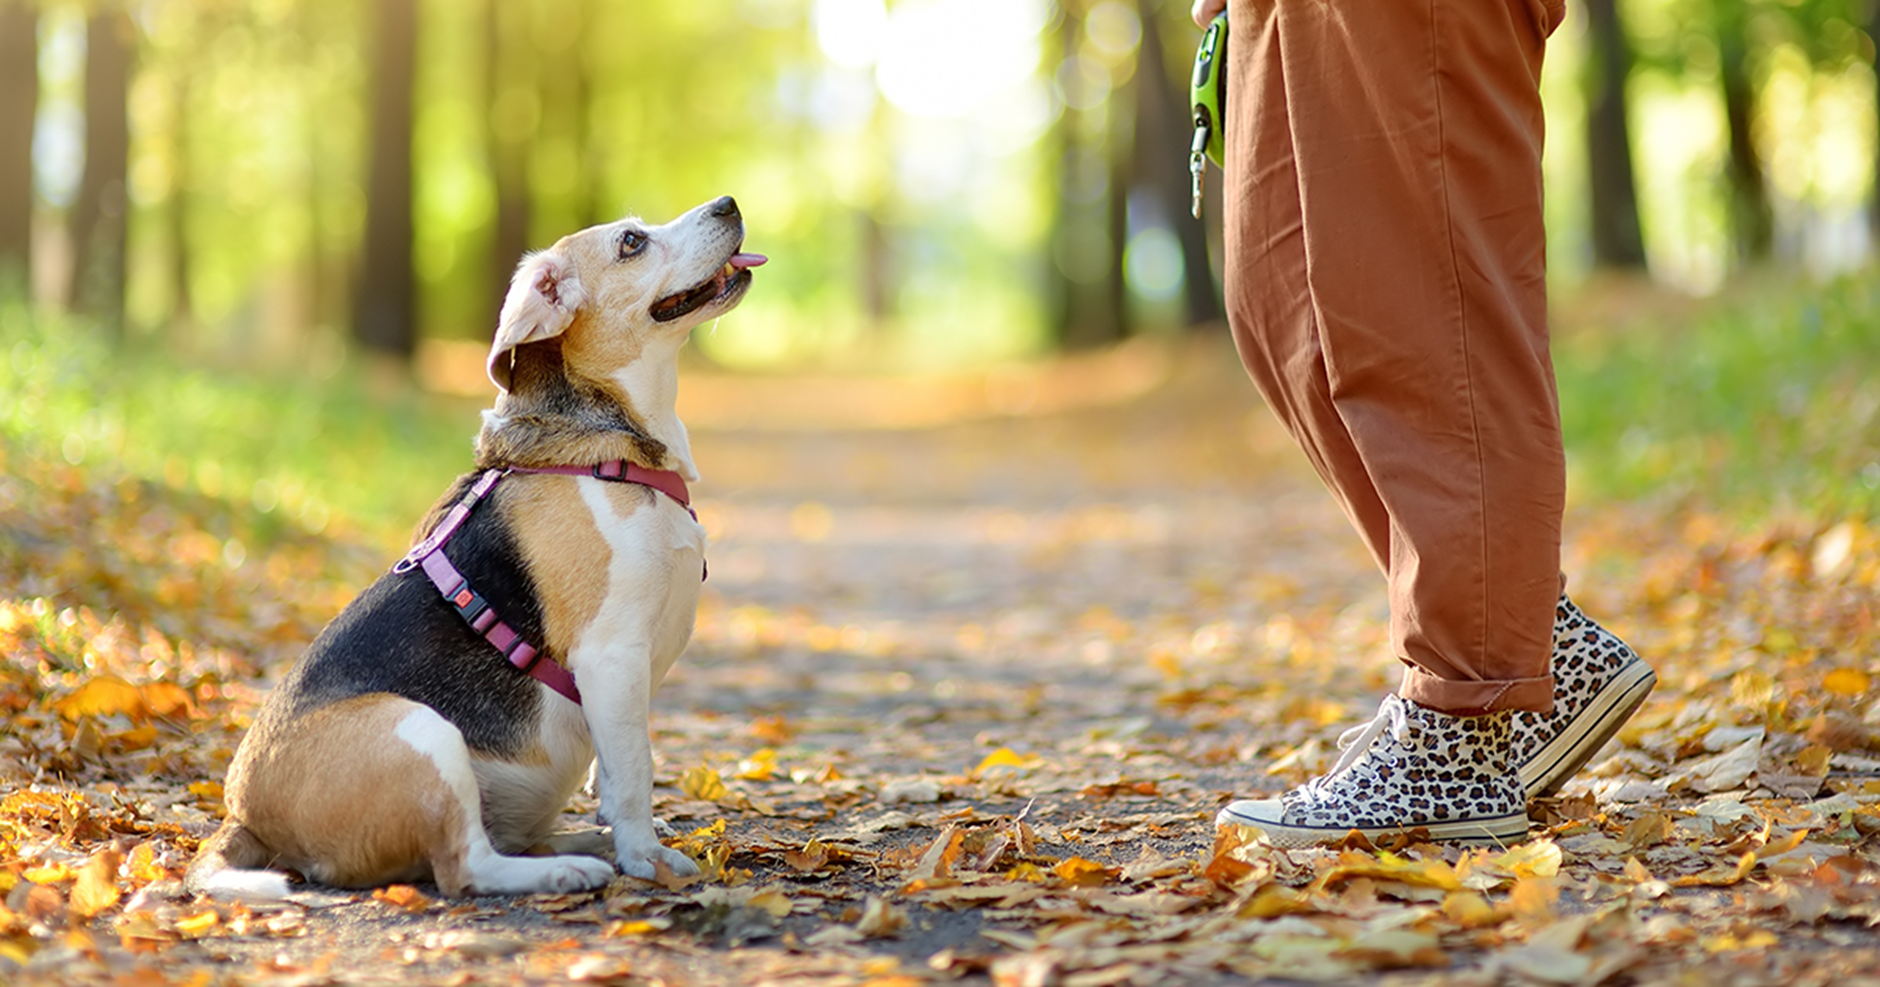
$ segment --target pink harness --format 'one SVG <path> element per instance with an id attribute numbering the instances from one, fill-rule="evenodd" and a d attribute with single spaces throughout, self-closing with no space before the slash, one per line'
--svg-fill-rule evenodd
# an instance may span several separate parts
<path id="1" fill-rule="evenodd" d="M 486 470 L 422 542 L 415 546 L 392 570 L 400 574 L 421 567 L 442 596 L 473 629 L 491 643 L 511 664 L 575 703 L 582 702 L 572 672 L 553 660 L 544 661 L 540 650 L 503 621 L 482 595 L 476 592 L 443 551 L 444 546 L 467 519 L 475 507 L 509 472 L 590 476 L 603 480 L 639 484 L 662 492 L 697 517 L 689 505 L 689 492 L 683 477 L 673 471 L 653 470 L 622 459 L 587 467 L 567 466 L 532 468 L 515 467 Z"/>

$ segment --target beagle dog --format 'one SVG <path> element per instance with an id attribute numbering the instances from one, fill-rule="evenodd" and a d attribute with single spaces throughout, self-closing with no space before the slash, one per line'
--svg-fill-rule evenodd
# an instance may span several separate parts
<path id="1" fill-rule="evenodd" d="M 189 891 L 227 897 L 285 895 L 288 869 L 329 886 L 362 887 L 430 878 L 448 895 L 564 892 L 606 885 L 617 870 L 638 878 L 698 873 L 693 861 L 659 843 L 653 815 L 649 699 L 690 639 L 704 571 L 705 534 L 687 505 L 687 483 L 697 479 L 686 430 L 675 414 L 678 355 L 690 329 L 737 306 L 766 257 L 742 252 L 744 225 L 734 199 L 724 196 L 659 227 L 630 218 L 584 230 L 522 260 L 503 304 L 486 370 L 500 391 L 475 440 L 475 471 L 460 478 L 432 510 L 410 555 L 364 590 L 318 637 L 267 699 L 232 760 L 225 785 L 226 821 L 201 847 L 185 878 Z M 591 772 L 610 833 L 556 833 L 563 807 Z"/>

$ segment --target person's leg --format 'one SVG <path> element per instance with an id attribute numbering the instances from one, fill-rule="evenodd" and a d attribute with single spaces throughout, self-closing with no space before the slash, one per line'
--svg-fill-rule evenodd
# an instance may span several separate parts
<path id="1" fill-rule="evenodd" d="M 1510 840 L 1527 831 L 1522 788 L 1510 759 L 1513 709 L 1548 710 L 1554 694 L 1548 672 L 1565 470 L 1546 335 L 1538 80 L 1541 50 L 1555 18 L 1545 8 L 1437 0 L 1412 4 L 1242 0 L 1231 11 L 1228 207 L 1229 320 L 1247 368 L 1358 527 L 1390 580 L 1394 643 L 1409 666 L 1401 696 L 1390 696 L 1330 773 L 1279 799 L 1235 802 L 1219 818 L 1260 827 L 1278 843 L 1314 842 L 1360 831 L 1425 827 L 1436 838 Z"/>
<path id="2" fill-rule="evenodd" d="M 1345 507 L 1390 578 L 1394 643 L 1409 666 L 1401 695 L 1425 706 L 1455 712 L 1549 708 L 1553 690 L 1547 669 L 1557 576 L 1564 469 L 1546 330 L 1538 72 L 1550 14 L 1524 3 L 1278 3 L 1256 0 L 1233 5 L 1228 134 L 1232 161 L 1227 184 L 1230 319 L 1248 369 Z"/>

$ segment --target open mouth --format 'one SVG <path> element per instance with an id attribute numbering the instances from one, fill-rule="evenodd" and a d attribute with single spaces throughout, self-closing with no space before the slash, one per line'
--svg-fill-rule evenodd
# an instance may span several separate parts
<path id="1" fill-rule="evenodd" d="M 733 254 L 712 276 L 691 289 L 660 299 L 651 306 L 650 313 L 653 319 L 660 322 L 668 322 L 725 299 L 749 284 L 752 279 L 749 269 L 765 264 L 768 258 L 761 254 L 737 252 Z"/>

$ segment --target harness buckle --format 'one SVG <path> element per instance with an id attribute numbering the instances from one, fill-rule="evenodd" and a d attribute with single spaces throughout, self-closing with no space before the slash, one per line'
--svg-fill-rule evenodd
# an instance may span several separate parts
<path id="1" fill-rule="evenodd" d="M 479 617 L 489 610 L 489 603 L 466 583 L 452 595 L 446 599 L 464 620 L 476 629 Z"/>

